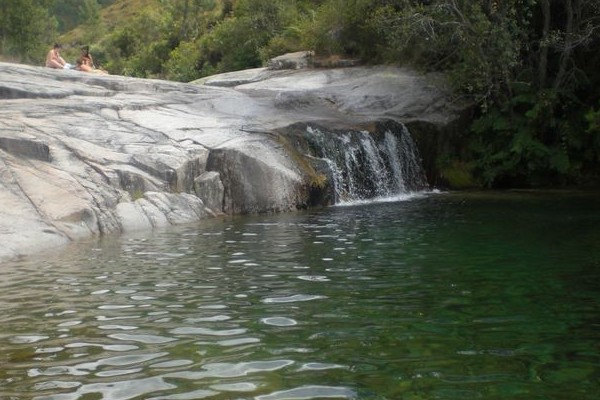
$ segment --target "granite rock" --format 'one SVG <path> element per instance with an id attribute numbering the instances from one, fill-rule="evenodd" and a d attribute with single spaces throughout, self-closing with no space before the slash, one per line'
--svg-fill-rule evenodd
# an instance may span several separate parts
<path id="1" fill-rule="evenodd" d="M 6 63 L 0 64 L 0 259 L 5 260 L 62 245 L 81 238 L 196 221 L 220 214 L 279 212 L 303 208 L 312 204 L 305 174 L 274 133 L 299 122 L 312 121 L 339 126 L 349 126 L 367 121 L 388 118 L 405 122 L 422 121 L 438 126 L 447 126 L 457 117 L 457 111 L 451 107 L 439 78 L 421 75 L 408 69 L 389 67 L 361 67 L 334 69 L 316 69 L 273 70 L 265 68 L 219 75 L 189 84 L 118 76 L 108 76 Z"/>

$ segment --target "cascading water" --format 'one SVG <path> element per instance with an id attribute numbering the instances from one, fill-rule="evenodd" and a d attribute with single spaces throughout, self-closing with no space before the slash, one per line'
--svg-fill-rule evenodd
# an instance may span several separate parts
<path id="1" fill-rule="evenodd" d="M 375 131 L 349 129 L 345 130 L 329 129 L 314 125 L 308 125 L 303 136 L 308 143 L 311 158 L 320 160 L 326 165 L 325 172 L 332 183 L 334 204 L 372 199 L 392 197 L 425 189 L 427 184 L 417 148 L 407 128 L 402 124 L 392 121 L 378 122 Z"/>

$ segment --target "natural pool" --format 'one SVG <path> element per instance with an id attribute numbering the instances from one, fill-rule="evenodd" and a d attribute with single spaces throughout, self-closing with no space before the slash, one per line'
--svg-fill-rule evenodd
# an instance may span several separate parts
<path id="1" fill-rule="evenodd" d="M 0 399 L 260 399 L 597 399 L 600 388 L 600 196 L 592 193 L 448 193 L 421 195 L 400 201 L 337 207 L 283 215 L 227 218 L 190 226 L 136 234 L 73 246 L 56 252 L 0 265 Z"/>

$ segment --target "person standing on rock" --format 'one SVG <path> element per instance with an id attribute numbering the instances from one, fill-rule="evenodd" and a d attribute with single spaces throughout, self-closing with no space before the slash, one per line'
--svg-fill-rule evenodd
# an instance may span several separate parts
<path id="1" fill-rule="evenodd" d="M 71 65 L 67 63 L 60 54 L 61 44 L 55 43 L 52 49 L 48 53 L 46 59 L 46 64 L 45 62 L 46 67 L 58 69 L 70 69 Z"/>

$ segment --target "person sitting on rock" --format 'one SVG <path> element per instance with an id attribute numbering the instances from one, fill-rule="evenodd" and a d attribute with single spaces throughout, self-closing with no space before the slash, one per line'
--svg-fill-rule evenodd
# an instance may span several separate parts
<path id="1" fill-rule="evenodd" d="M 107 74 L 107 72 L 101 69 L 97 69 L 94 63 L 93 58 L 89 50 L 89 46 L 82 46 L 81 51 L 81 55 L 77 63 L 77 69 L 84 72 L 90 72 L 102 74 Z"/>
<path id="2" fill-rule="evenodd" d="M 72 68 L 71 64 L 67 63 L 60 54 L 61 44 L 55 43 L 52 49 L 48 52 L 45 63 L 46 67 L 58 69 L 68 69 Z"/>

